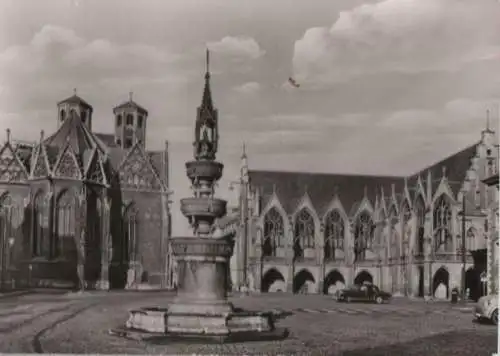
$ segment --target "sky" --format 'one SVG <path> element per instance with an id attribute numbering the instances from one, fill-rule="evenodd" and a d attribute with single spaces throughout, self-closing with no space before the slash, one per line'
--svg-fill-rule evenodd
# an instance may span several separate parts
<path id="1" fill-rule="evenodd" d="M 370 1 L 356 0 L 272 1 L 194 0 L 2 0 L 0 4 L 0 128 L 10 127 L 13 139 L 37 140 L 42 128 L 48 133 L 56 129 L 57 116 L 56 103 L 73 94 L 73 88 L 94 107 L 94 131 L 111 133 L 113 126 L 113 107 L 127 100 L 131 90 L 135 101 L 149 110 L 147 141 L 148 149 L 163 149 L 165 140 L 169 141 L 174 234 L 186 234 L 187 222 L 179 212 L 179 199 L 191 195 L 183 164 L 191 159 L 194 122 L 203 90 L 206 47 L 211 50 L 212 94 L 219 112 L 220 144 L 218 159 L 225 164 L 225 173 L 217 188 L 218 195 L 235 205 L 235 192 L 228 189 L 230 181 L 238 179 L 242 142 L 246 143 L 250 169 L 257 169 L 395 175 L 411 174 L 477 141 L 486 124 L 486 111 L 490 109 L 491 125 L 497 128 L 500 91 L 500 2 L 496 0 L 395 0 Z M 286 83 L 290 76 L 301 84 L 295 89 Z"/>

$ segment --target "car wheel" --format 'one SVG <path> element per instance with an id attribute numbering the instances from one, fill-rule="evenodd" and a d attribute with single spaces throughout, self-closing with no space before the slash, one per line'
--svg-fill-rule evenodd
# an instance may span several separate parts
<path id="1" fill-rule="evenodd" d="M 383 302 L 383 298 L 381 296 L 377 296 L 375 300 L 376 303 L 378 304 L 382 304 Z"/>
<path id="2" fill-rule="evenodd" d="M 492 314 L 491 316 L 491 320 L 494 325 L 498 325 L 498 309 L 495 309 Z"/>

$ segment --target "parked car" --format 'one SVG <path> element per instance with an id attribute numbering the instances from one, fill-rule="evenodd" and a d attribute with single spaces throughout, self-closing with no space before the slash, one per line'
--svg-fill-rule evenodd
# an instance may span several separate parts
<path id="1" fill-rule="evenodd" d="M 487 320 L 491 321 L 494 325 L 498 325 L 498 306 L 499 302 L 498 295 L 494 294 L 481 297 L 476 304 L 474 310 L 474 314 L 475 318 L 479 321 L 483 320 Z"/>
<path id="2" fill-rule="evenodd" d="M 376 285 L 366 283 L 361 285 L 355 285 L 349 288 L 343 289 L 338 292 L 337 299 L 340 302 L 350 302 L 354 301 L 365 302 L 375 302 L 373 303 L 381 304 L 390 300 L 392 296 L 390 293 L 382 291 Z"/>

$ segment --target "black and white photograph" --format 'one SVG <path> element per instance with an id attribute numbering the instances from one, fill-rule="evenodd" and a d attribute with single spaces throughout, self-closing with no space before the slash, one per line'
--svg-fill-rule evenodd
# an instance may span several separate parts
<path id="1" fill-rule="evenodd" d="M 0 354 L 220 355 L 445 356 L 490 356 L 498 353 L 499 259 L 500 0 L 485 0 L 0 0 Z"/>

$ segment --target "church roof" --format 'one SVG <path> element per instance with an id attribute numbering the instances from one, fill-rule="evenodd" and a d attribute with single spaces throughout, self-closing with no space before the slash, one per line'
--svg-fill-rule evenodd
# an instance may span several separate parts
<path id="1" fill-rule="evenodd" d="M 66 119 L 56 132 L 45 140 L 44 144 L 49 147 L 61 149 L 69 142 L 72 148 L 77 155 L 82 155 L 85 151 L 89 150 L 89 151 L 96 147 L 103 153 L 106 152 L 105 146 L 88 128 L 81 120 L 79 116 L 76 112 L 72 111 L 68 115 Z"/>
<path id="2" fill-rule="evenodd" d="M 144 108 L 138 104 L 134 101 L 130 99 L 130 100 L 121 104 L 117 106 L 113 109 L 113 111 L 115 114 L 117 110 L 124 109 L 133 109 L 143 114 L 148 115 L 148 111 Z"/>
<path id="3" fill-rule="evenodd" d="M 383 187 L 386 194 L 391 194 L 391 184 L 395 184 L 398 191 L 402 190 L 404 182 L 403 177 L 338 174 L 272 171 L 250 170 L 249 173 L 251 186 L 261 188 L 261 195 L 263 199 L 263 207 L 267 204 L 274 191 L 288 214 L 292 214 L 306 192 L 318 214 L 322 216 L 326 211 L 336 192 L 346 212 L 351 215 L 363 199 L 366 191 L 366 196 L 374 206 L 376 195 L 380 193 L 380 188 Z"/>
<path id="4" fill-rule="evenodd" d="M 58 105 L 65 104 L 65 103 L 72 104 L 76 104 L 92 109 L 92 106 L 89 104 L 84 100 L 75 94 L 74 95 L 59 102 Z"/>

